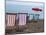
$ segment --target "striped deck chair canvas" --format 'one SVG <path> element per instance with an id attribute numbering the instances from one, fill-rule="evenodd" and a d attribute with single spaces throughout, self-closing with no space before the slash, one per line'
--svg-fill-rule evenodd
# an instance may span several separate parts
<path id="1" fill-rule="evenodd" d="M 16 15 L 7 15 L 7 26 L 14 26 L 15 25 L 15 21 Z"/>
<path id="2" fill-rule="evenodd" d="M 25 25 L 26 23 L 26 18 L 27 14 L 19 14 L 19 25 Z"/>

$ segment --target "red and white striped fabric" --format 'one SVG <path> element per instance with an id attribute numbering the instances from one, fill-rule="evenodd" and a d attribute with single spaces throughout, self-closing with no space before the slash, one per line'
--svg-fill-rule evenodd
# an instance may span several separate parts
<path id="1" fill-rule="evenodd" d="M 7 26 L 14 26 L 15 25 L 15 21 L 16 15 L 7 15 Z"/>

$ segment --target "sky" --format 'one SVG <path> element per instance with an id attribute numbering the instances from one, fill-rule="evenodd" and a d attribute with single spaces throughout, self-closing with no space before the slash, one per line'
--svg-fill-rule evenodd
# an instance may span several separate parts
<path id="1" fill-rule="evenodd" d="M 43 15 L 44 10 L 43 7 L 44 9 L 44 4 L 42 3 L 30 2 L 22 2 L 10 1 L 12 0 L 8 1 L 10 0 L 6 1 L 6 12 L 11 13 L 22 13 L 22 12 L 30 14 L 40 14 L 39 18 L 42 19 L 43 19 L 43 17 L 44 13 Z M 42 12 L 37 12 L 37 13 L 32 10 L 32 8 L 38 8 L 42 9 Z M 30 20 L 32 17 L 32 15 L 30 15 Z"/>

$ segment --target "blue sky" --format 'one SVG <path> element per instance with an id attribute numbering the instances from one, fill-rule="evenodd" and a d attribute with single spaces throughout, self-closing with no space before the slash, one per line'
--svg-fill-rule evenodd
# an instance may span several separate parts
<path id="1" fill-rule="evenodd" d="M 44 12 L 43 7 L 44 9 L 44 4 L 42 3 L 38 3 L 26 2 L 20 2 L 10 1 L 6 1 L 6 12 L 11 13 L 9 12 L 16 13 L 25 12 L 31 14 L 35 14 L 32 10 L 32 8 L 37 8 L 35 7 L 40 8 L 43 10 L 42 12 L 38 12 L 38 14 L 40 14 L 39 18 L 42 19 L 43 19 L 43 14 L 44 16 L 43 12 Z M 30 18 L 31 18 L 31 17 L 30 16 Z"/>

